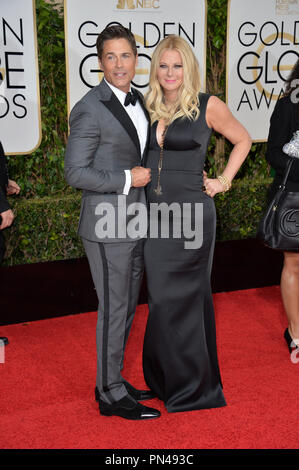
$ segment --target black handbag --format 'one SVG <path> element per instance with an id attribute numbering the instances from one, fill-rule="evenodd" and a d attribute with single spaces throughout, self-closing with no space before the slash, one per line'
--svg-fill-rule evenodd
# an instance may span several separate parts
<path id="1" fill-rule="evenodd" d="M 285 187 L 292 164 L 294 160 L 294 156 L 289 158 L 282 182 L 276 194 L 270 203 L 259 225 L 257 236 L 260 239 L 270 248 L 286 251 L 299 251 L 299 192 L 293 192 L 285 191 Z"/>

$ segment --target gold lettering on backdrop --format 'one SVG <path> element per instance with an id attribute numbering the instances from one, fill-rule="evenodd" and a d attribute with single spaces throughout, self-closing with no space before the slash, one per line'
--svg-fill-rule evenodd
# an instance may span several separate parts
<path id="1" fill-rule="evenodd" d="M 293 8 L 293 5 L 297 5 L 299 4 L 299 0 L 275 0 L 276 4 L 276 14 L 283 15 L 297 14 L 298 12 L 298 10 Z"/>
<path id="2" fill-rule="evenodd" d="M 127 8 L 129 9 L 133 9 L 135 8 L 134 1 L 135 0 L 118 0 L 117 8 L 120 9 L 125 9 L 125 5 L 127 2 Z"/>
<path id="3" fill-rule="evenodd" d="M 118 0 L 118 2 L 116 6 L 117 9 L 125 10 L 126 8 L 131 10 L 139 8 L 148 9 L 152 8 L 156 9 L 160 8 L 159 1 L 161 0 Z"/>
<path id="4" fill-rule="evenodd" d="M 0 84 L 1 86 L 1 82 L 4 81 L 5 75 L 5 70 L 4 68 L 0 68 Z"/>

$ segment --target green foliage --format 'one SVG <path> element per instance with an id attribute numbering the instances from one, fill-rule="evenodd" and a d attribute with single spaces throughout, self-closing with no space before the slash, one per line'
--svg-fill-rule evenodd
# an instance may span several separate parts
<path id="1" fill-rule="evenodd" d="M 267 143 L 253 143 L 250 152 L 235 178 L 235 180 L 241 180 L 244 178 L 259 178 L 266 179 L 273 175 L 270 172 L 270 168 L 265 158 L 266 149 Z M 215 143 L 218 136 L 212 135 L 211 142 L 208 149 L 207 156 L 206 168 L 209 178 L 219 174 L 219 164 L 217 160 L 217 156 L 215 154 Z M 233 146 L 230 142 L 226 141 L 224 145 L 225 152 L 222 159 L 227 162 L 227 157 L 231 151 Z"/>
<path id="2" fill-rule="evenodd" d="M 249 178 L 245 178 L 234 183 L 230 191 L 216 195 L 215 200 L 217 215 L 217 241 L 240 239 L 249 238 L 254 238 L 256 234 L 258 225 L 265 207 L 268 188 L 272 180 L 271 179 L 257 178 L 253 179 Z"/>
<path id="3" fill-rule="evenodd" d="M 227 0 L 208 0 L 208 13 L 207 20 L 208 32 L 208 36 L 211 40 L 212 49 L 211 50 L 212 55 L 216 55 L 226 43 L 226 33 L 227 11 Z"/>
<path id="4" fill-rule="evenodd" d="M 80 209 L 80 194 L 77 192 L 68 196 L 34 198 L 30 199 L 11 199 L 13 210 L 16 216 L 14 223 L 6 232 L 7 250 L 4 264 L 8 265 L 32 263 L 59 260 L 80 257 L 84 255 L 80 237 L 78 237 L 76 233 Z"/>

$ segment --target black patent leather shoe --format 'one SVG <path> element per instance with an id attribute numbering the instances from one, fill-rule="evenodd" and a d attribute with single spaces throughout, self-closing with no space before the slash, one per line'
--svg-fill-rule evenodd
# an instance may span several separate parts
<path id="1" fill-rule="evenodd" d="M 133 420 L 137 420 L 154 419 L 160 417 L 161 413 L 157 410 L 152 408 L 147 407 L 137 402 L 132 398 L 128 395 L 119 400 L 111 404 L 107 404 L 100 399 L 99 402 L 99 410 L 101 415 L 108 416 L 118 416 L 126 419 Z"/>
<path id="2" fill-rule="evenodd" d="M 288 328 L 287 327 L 284 333 L 284 337 L 288 346 L 290 354 L 291 354 L 294 349 L 299 349 L 299 348 L 295 343 L 289 332 Z"/>
<path id="3" fill-rule="evenodd" d="M 9 344 L 8 338 L 6 337 L 0 337 L 0 342 L 1 340 L 4 344 L 5 345 Z"/>
<path id="4" fill-rule="evenodd" d="M 136 400 L 139 401 L 147 400 L 155 398 L 156 396 L 152 391 L 148 390 L 139 390 L 134 387 L 129 383 L 125 381 L 124 380 L 124 384 L 127 390 L 128 394 Z M 97 387 L 95 389 L 95 399 L 98 403 L 99 399 L 99 393 Z"/>

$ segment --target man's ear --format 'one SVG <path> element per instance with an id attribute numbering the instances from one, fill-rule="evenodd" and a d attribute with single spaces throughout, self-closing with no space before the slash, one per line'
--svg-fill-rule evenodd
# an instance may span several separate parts
<path id="1" fill-rule="evenodd" d="M 98 58 L 98 61 L 99 67 L 102 71 L 103 70 L 102 65 L 100 58 Z"/>

